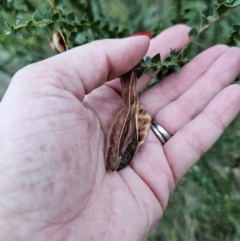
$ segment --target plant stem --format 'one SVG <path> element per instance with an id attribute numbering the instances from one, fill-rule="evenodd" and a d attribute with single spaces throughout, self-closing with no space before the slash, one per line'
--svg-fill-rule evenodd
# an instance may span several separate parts
<path id="1" fill-rule="evenodd" d="M 44 24 L 48 24 L 53 22 L 50 20 L 43 20 L 38 22 L 32 21 L 31 26 L 34 26 Z M 25 24 L 21 24 L 13 27 L 14 30 L 19 30 L 19 29 L 27 27 L 27 23 Z"/>
<path id="2" fill-rule="evenodd" d="M 233 9 L 229 9 L 229 10 L 224 13 L 224 14 L 220 16 L 220 15 L 215 16 L 209 23 L 200 28 L 195 36 L 194 36 L 189 37 L 189 39 L 182 49 L 179 53 L 178 56 L 183 56 L 184 52 L 189 45 L 193 42 L 196 37 L 197 37 L 204 31 L 208 28 L 214 23 L 219 20 L 222 16 L 226 15 L 228 12 L 232 10 Z"/>
<path id="3" fill-rule="evenodd" d="M 53 13 L 58 13 L 59 12 L 57 6 L 55 4 L 54 0 L 47 0 L 50 5 L 52 9 Z"/>

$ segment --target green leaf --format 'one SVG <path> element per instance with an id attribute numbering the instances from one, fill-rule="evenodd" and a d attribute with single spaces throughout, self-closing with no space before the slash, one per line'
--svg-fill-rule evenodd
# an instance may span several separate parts
<path id="1" fill-rule="evenodd" d="M 72 39 L 78 38 L 77 37 L 79 33 L 75 31 L 74 31 L 70 33 L 69 37 Z"/>
<path id="2" fill-rule="evenodd" d="M 14 27 L 5 21 L 4 22 L 5 24 L 8 29 L 12 29 Z"/>
<path id="3" fill-rule="evenodd" d="M 154 74 L 157 69 L 153 67 L 149 67 L 151 68 L 148 68 L 148 74 L 149 72 L 152 76 Z"/>
<path id="4" fill-rule="evenodd" d="M 136 74 L 138 79 L 141 77 L 145 69 L 143 68 L 139 68 L 141 69 L 135 69 Z"/>
<path id="5" fill-rule="evenodd" d="M 188 32 L 189 37 L 193 37 L 197 35 L 198 34 L 198 30 L 196 28 L 192 28 L 189 33 Z"/>
<path id="6" fill-rule="evenodd" d="M 61 26 L 63 26 L 64 29 L 71 32 L 75 30 L 76 29 L 74 25 L 67 23 L 63 22 L 62 21 Z"/>
<path id="7" fill-rule="evenodd" d="M 219 5 L 226 2 L 226 0 L 217 0 L 217 2 Z"/>
<path id="8" fill-rule="evenodd" d="M 180 71 L 180 66 L 178 65 L 174 65 L 173 67 L 175 72 L 179 73 Z"/>
<path id="9" fill-rule="evenodd" d="M 202 27 L 203 26 L 209 23 L 208 17 L 207 17 L 203 14 L 201 10 L 200 11 L 201 19 L 202 23 Z"/>
<path id="10" fill-rule="evenodd" d="M 84 29 L 82 25 L 79 24 L 77 25 L 76 26 L 78 32 L 82 32 Z"/>
<path id="11" fill-rule="evenodd" d="M 221 5 L 219 5 L 216 10 L 219 16 L 220 16 L 226 13 L 229 9 L 229 7 L 228 7 L 223 4 Z"/>
<path id="12" fill-rule="evenodd" d="M 28 33 L 31 34 L 33 33 L 33 28 L 35 27 L 28 25 L 30 26 L 26 26 L 25 28 Z"/>
<path id="13" fill-rule="evenodd" d="M 170 56 L 168 56 L 165 60 L 165 61 L 161 63 L 164 63 L 166 66 L 166 63 L 168 67 L 169 66 L 169 62 L 171 62 L 172 61 Z"/>
<path id="14" fill-rule="evenodd" d="M 84 26 L 84 25 L 87 26 L 89 25 L 89 22 L 85 19 L 81 19 L 80 24 Z"/>
<path id="15" fill-rule="evenodd" d="M 55 26 L 55 24 L 53 23 L 51 23 L 46 26 L 48 27 L 50 31 L 54 32 Z"/>
<path id="16" fill-rule="evenodd" d="M 98 20 L 94 22 L 90 25 L 92 28 L 98 28 L 100 26 L 101 22 L 101 20 Z"/>
<path id="17" fill-rule="evenodd" d="M 237 5 L 233 4 L 235 5 L 231 5 L 224 3 L 220 5 L 219 5 L 216 10 L 219 16 L 223 15 L 224 14 L 228 11 L 236 7 L 238 4 Z"/>
<path id="18" fill-rule="evenodd" d="M 102 29 L 104 32 L 108 32 L 110 28 L 109 23 L 107 20 L 103 25 Z"/>
<path id="19" fill-rule="evenodd" d="M 33 21 L 30 21 L 26 23 L 28 27 L 29 26 L 32 26 L 33 25 Z"/>
<path id="20" fill-rule="evenodd" d="M 167 67 L 167 68 L 172 64 L 168 63 L 170 62 L 164 61 L 162 62 L 160 63 L 162 63 L 162 67 Z"/>
<path id="21" fill-rule="evenodd" d="M 17 19 L 16 21 L 16 25 L 26 24 L 25 23 L 25 21 L 23 20 Z"/>
<path id="22" fill-rule="evenodd" d="M 143 68 L 147 67 L 146 66 L 144 59 L 140 59 L 142 60 L 136 65 L 136 69 L 138 67 Z"/>
<path id="23" fill-rule="evenodd" d="M 34 21 L 39 22 L 37 21 L 42 21 L 43 20 L 43 16 L 41 14 L 37 9 L 33 14 L 32 17 Z"/>
<path id="24" fill-rule="evenodd" d="M 118 37 L 121 38 L 128 36 L 129 34 L 128 35 L 128 30 L 127 29 L 123 29 L 122 31 L 118 33 Z"/>
<path id="25" fill-rule="evenodd" d="M 209 15 L 207 18 L 208 22 L 211 22 L 213 20 L 213 16 Z"/>
<path id="26" fill-rule="evenodd" d="M 232 8 L 234 8 L 238 6 L 239 4 L 240 6 L 240 0 L 227 0 L 224 4 Z"/>
<path id="27" fill-rule="evenodd" d="M 174 51 L 176 50 L 171 50 L 170 52 L 170 56 L 171 60 L 176 60 L 178 56 L 178 54 Z"/>
<path id="28" fill-rule="evenodd" d="M 33 25 L 33 21 L 29 21 L 28 23 L 27 21 L 27 26 L 25 27 L 26 31 L 30 34 L 32 34 L 34 26 Z"/>
<path id="29" fill-rule="evenodd" d="M 233 27 L 234 30 L 236 31 L 240 31 L 240 25 L 234 24 Z"/>
<path id="30" fill-rule="evenodd" d="M 6 30 L 3 32 L 7 35 L 11 35 L 13 33 L 12 30 Z"/>
<path id="31" fill-rule="evenodd" d="M 75 13 L 73 12 L 69 13 L 67 16 L 67 20 L 70 22 L 74 22 L 75 20 Z"/>
<path id="32" fill-rule="evenodd" d="M 152 61 L 150 62 L 154 63 L 158 63 L 161 62 L 160 53 L 156 54 L 156 55 L 152 57 Z"/>
<path id="33" fill-rule="evenodd" d="M 61 0 L 56 0 L 54 1 L 57 6 L 59 7 L 63 7 L 64 6 L 64 2 Z"/>
<path id="34" fill-rule="evenodd" d="M 146 67 L 146 65 L 144 59 L 142 59 L 135 67 L 136 75 L 137 73 L 137 78 L 140 78 L 144 71 L 145 71 Z"/>
<path id="35" fill-rule="evenodd" d="M 161 73 L 162 71 L 162 75 L 165 75 L 168 71 L 168 67 L 164 66 L 163 65 L 162 69 Z"/>
<path id="36" fill-rule="evenodd" d="M 152 60 L 148 55 L 145 60 L 145 64 L 148 65 L 150 65 L 152 61 Z"/>
<path id="37" fill-rule="evenodd" d="M 59 20 L 60 16 L 60 14 L 58 13 L 54 13 L 51 17 L 52 21 L 55 22 Z"/>
<path id="38" fill-rule="evenodd" d="M 47 20 L 51 20 L 51 16 L 50 12 L 46 10 L 43 14 L 43 19 Z"/>

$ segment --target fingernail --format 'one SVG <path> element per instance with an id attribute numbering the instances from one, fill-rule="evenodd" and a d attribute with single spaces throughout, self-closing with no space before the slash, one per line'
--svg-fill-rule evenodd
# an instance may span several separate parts
<path id="1" fill-rule="evenodd" d="M 147 37 L 151 38 L 153 34 L 153 32 L 147 31 L 144 32 L 140 32 L 134 33 L 126 37 L 140 36 L 149 36 Z"/>

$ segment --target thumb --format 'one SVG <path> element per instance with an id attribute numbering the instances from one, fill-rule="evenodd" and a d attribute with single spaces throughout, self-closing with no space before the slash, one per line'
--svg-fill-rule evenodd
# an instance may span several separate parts
<path id="1" fill-rule="evenodd" d="M 23 79 L 31 84 L 35 78 L 37 79 L 37 83 L 41 85 L 53 85 L 58 88 L 66 90 L 75 95 L 78 99 L 83 100 L 84 96 L 96 88 L 104 84 L 106 80 L 111 80 L 123 74 L 132 68 L 143 58 L 147 51 L 150 43 L 149 37 L 144 35 L 145 36 L 137 36 L 121 39 L 115 39 L 99 40 L 70 50 L 66 52 L 29 66 L 23 69 L 16 74 L 14 78 Z"/>

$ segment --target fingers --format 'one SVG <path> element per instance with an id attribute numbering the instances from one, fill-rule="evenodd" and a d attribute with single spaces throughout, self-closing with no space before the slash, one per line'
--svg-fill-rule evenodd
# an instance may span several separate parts
<path id="1" fill-rule="evenodd" d="M 174 50 L 178 51 L 185 45 L 189 38 L 188 33 L 191 29 L 187 26 L 182 24 L 180 24 L 169 28 L 160 33 L 158 36 L 151 40 L 151 43 L 149 49 L 147 53 L 147 56 L 153 57 L 155 54 L 160 53 L 162 58 L 166 58 L 169 54 L 170 50 Z"/>
<path id="2" fill-rule="evenodd" d="M 180 73 L 174 73 L 167 77 L 162 81 L 158 84 L 154 86 L 147 91 L 144 92 L 140 97 L 141 102 L 148 107 L 148 109 L 151 115 L 154 116 L 165 106 L 172 101 L 175 100 L 182 94 L 197 80 L 199 79 L 214 62 L 218 57 L 228 49 L 227 46 L 219 45 L 220 46 L 215 46 L 205 51 L 198 55 L 189 63 L 182 67 Z"/>
<path id="3" fill-rule="evenodd" d="M 18 73 L 15 78 L 28 79 L 25 81 L 31 81 L 36 78 L 40 84 L 48 84 L 69 91 L 82 100 L 84 96 L 89 93 L 94 89 L 105 83 L 105 81 L 118 77 L 129 70 L 138 63 L 145 54 L 149 46 L 150 41 L 148 36 L 134 36 L 134 37 L 112 40 L 105 40 L 95 41 L 89 44 L 79 47 L 73 49 L 28 67 Z"/>
<path id="4" fill-rule="evenodd" d="M 185 45 L 189 38 L 187 33 L 191 30 L 188 26 L 179 24 L 169 28 L 160 33 L 159 35 L 152 39 L 147 54 L 146 52 L 146 56 L 152 57 L 158 53 L 162 54 L 161 55 L 161 59 L 164 60 L 169 54 L 171 49 L 176 49 L 174 50 L 178 51 Z M 138 79 L 137 85 L 137 89 L 138 91 L 150 81 L 151 77 L 151 76 L 147 74 L 143 74 L 140 79 Z M 121 86 L 118 80 L 117 80 L 107 83 L 107 85 L 115 89 L 116 91 L 121 92 Z"/>
<path id="5" fill-rule="evenodd" d="M 233 81 L 240 73 L 239 65 L 240 59 L 240 48 L 230 48 L 219 46 L 214 49 L 221 53 L 215 61 L 213 62 L 206 68 L 204 73 L 200 74 L 202 70 L 197 71 L 193 68 L 189 69 L 189 87 L 179 87 L 175 94 L 176 99 L 162 108 L 160 106 L 158 111 L 154 118 L 160 124 L 171 134 L 175 133 L 183 126 L 200 113 L 214 96 Z M 204 62 L 206 58 L 210 58 L 212 56 L 211 52 L 205 51 L 205 54 L 198 58 L 199 66 L 202 66 L 201 62 Z M 182 77 L 174 79 L 177 86 L 182 85 L 181 83 Z M 167 94 L 161 98 L 161 100 L 157 100 L 157 95 L 155 102 L 164 102 L 163 98 L 166 97 Z M 200 73 L 197 79 L 193 78 L 194 72 L 196 78 L 196 72 Z M 173 98 L 167 96 L 165 103 Z M 192 67 L 190 62 L 188 67 Z M 185 75 L 184 70 L 183 71 L 183 75 Z"/>
<path id="6" fill-rule="evenodd" d="M 200 156 L 210 148 L 223 132 L 224 130 L 231 122 L 240 111 L 240 85 L 232 85 L 227 87 L 217 95 L 201 113 L 194 119 L 187 124 L 182 128 L 163 146 L 165 155 L 168 160 L 170 166 L 176 182 L 178 182 L 182 177 L 188 170 L 200 157 Z"/>

